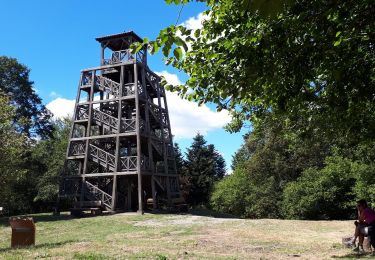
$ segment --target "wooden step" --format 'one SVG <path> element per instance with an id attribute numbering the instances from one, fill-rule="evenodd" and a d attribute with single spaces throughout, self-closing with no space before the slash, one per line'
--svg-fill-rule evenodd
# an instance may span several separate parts
<path id="1" fill-rule="evenodd" d="M 85 201 L 79 202 L 79 201 L 74 203 L 74 208 L 98 208 L 102 207 L 102 202 L 100 201 Z"/>

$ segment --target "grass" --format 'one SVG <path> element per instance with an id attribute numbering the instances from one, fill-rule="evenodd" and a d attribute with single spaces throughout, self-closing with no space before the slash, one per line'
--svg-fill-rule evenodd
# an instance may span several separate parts
<path id="1" fill-rule="evenodd" d="M 194 214 L 181 215 L 165 214 L 151 214 L 139 215 L 131 213 L 75 219 L 70 217 L 67 213 L 55 218 L 49 214 L 41 214 L 33 215 L 37 228 L 36 245 L 30 248 L 16 249 L 10 249 L 11 230 L 7 222 L 7 218 L 0 219 L 0 259 L 87 259 L 91 260 L 112 259 L 266 259 L 322 259 L 337 258 L 342 259 L 371 258 L 367 255 L 359 256 L 351 253 L 351 249 L 346 249 L 341 246 L 341 238 L 352 233 L 352 221 L 305 221 L 265 219 L 261 220 L 249 220 L 208 216 L 207 212 L 194 212 Z"/>

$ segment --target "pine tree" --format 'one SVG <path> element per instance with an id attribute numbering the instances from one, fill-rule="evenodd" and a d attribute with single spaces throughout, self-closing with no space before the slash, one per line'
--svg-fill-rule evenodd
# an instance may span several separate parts
<path id="1" fill-rule="evenodd" d="M 184 167 L 183 169 L 185 161 L 182 154 L 181 150 L 178 144 L 179 143 L 174 143 L 174 152 L 176 165 L 177 171 L 178 174 L 183 175 Z"/>
<path id="2" fill-rule="evenodd" d="M 194 205 L 207 203 L 211 191 L 215 182 L 223 178 L 225 174 L 225 162 L 223 158 L 212 144 L 207 145 L 203 135 L 198 133 L 194 138 L 191 146 L 187 149 L 186 158 L 186 168 L 185 175 L 188 179 L 191 185 L 188 197 L 188 202 Z"/>

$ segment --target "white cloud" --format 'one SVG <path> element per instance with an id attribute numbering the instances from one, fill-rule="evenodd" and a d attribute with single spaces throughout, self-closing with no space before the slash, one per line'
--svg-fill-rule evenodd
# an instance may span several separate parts
<path id="1" fill-rule="evenodd" d="M 54 114 L 54 118 L 72 117 L 75 103 L 75 100 L 71 100 L 58 97 L 46 105 L 47 108 Z"/>
<path id="2" fill-rule="evenodd" d="M 48 95 L 51 97 L 60 97 L 60 95 L 53 91 Z"/>
<path id="3" fill-rule="evenodd" d="M 161 71 L 163 72 L 155 72 L 156 74 L 160 76 L 164 76 L 164 77 L 169 84 L 176 85 L 181 85 L 182 83 L 176 74 L 173 74 L 166 71 Z"/>
<path id="4" fill-rule="evenodd" d="M 210 17 L 202 13 L 200 13 L 195 17 L 190 17 L 189 19 L 182 23 L 182 25 L 186 27 L 188 29 L 197 30 L 195 29 L 200 29 L 204 26 L 202 24 L 204 20 L 208 20 L 209 18 Z"/>
<path id="5" fill-rule="evenodd" d="M 172 132 L 176 138 L 191 138 L 195 136 L 197 132 L 199 132 L 204 135 L 211 131 L 221 128 L 226 124 L 230 122 L 231 118 L 228 112 L 224 110 L 220 112 L 212 111 L 208 106 L 204 104 L 200 106 L 196 103 L 181 98 L 175 93 L 167 92 L 167 100 Z M 167 81 L 172 84 L 181 84 L 181 82 L 175 74 L 172 74 L 166 71 L 157 72 L 158 75 L 164 76 Z"/>

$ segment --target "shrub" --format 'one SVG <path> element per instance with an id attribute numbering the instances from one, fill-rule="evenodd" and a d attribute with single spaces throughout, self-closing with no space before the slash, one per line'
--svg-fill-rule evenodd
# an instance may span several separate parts
<path id="1" fill-rule="evenodd" d="M 249 173 L 237 168 L 234 173 L 226 177 L 220 182 L 216 184 L 212 193 L 210 200 L 210 204 L 214 210 L 239 216 L 249 218 L 278 217 L 278 209 L 277 202 L 279 195 L 276 187 L 276 183 L 273 176 L 266 178 L 255 174 Z"/>
<path id="2" fill-rule="evenodd" d="M 287 218 L 306 219 L 344 219 L 352 216 L 355 212 L 352 206 L 357 196 L 355 196 L 356 178 L 358 174 L 355 172 L 358 164 L 348 159 L 343 158 L 339 156 L 326 157 L 325 165 L 322 169 L 310 168 L 304 171 L 301 176 L 295 181 L 288 183 L 285 188 L 283 193 L 282 210 L 283 215 Z"/>

